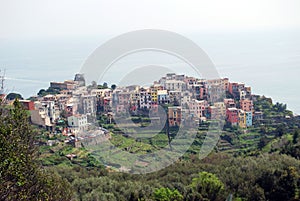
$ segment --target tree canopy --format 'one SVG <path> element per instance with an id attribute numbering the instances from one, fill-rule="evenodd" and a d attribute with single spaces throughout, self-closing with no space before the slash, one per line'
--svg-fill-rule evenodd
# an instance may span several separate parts
<path id="1" fill-rule="evenodd" d="M 0 159 L 1 157 L 0 166 L 0 200 L 70 200 L 71 196 L 68 183 L 56 174 L 42 169 L 36 161 L 37 154 L 35 144 L 35 133 L 28 121 L 28 117 L 26 111 L 23 110 L 17 99 L 11 108 L 4 107 L 0 106 Z"/>
<path id="2" fill-rule="evenodd" d="M 23 99 L 22 95 L 17 93 L 9 93 L 6 97 L 6 99 L 11 100 L 19 99 L 19 100 Z"/>

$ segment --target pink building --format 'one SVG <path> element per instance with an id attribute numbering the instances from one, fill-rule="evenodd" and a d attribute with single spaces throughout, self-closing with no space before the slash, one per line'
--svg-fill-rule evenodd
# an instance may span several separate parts
<path id="1" fill-rule="evenodd" d="M 234 99 L 224 99 L 224 103 L 227 109 L 228 108 L 232 108 L 236 107 L 236 105 Z"/>
<path id="2" fill-rule="evenodd" d="M 237 125 L 239 121 L 238 109 L 236 108 L 228 108 L 226 111 L 226 118 L 227 122 L 228 122 L 233 125 Z"/>
<path id="3" fill-rule="evenodd" d="M 158 104 L 154 103 L 152 104 L 151 105 L 151 111 L 154 113 L 158 114 Z"/>
<path id="4" fill-rule="evenodd" d="M 228 86 L 228 92 L 233 95 L 234 95 L 234 93 L 238 92 L 238 83 L 232 83 L 230 82 Z"/>
<path id="5" fill-rule="evenodd" d="M 126 109 L 124 105 L 122 104 L 118 104 L 116 107 L 116 113 L 126 113 Z"/>
<path id="6" fill-rule="evenodd" d="M 240 108 L 245 111 L 249 112 L 253 110 L 253 101 L 248 99 L 242 99 L 244 100 L 240 100 Z"/>
<path id="7" fill-rule="evenodd" d="M 124 105 L 129 105 L 130 103 L 131 93 L 129 92 L 120 92 L 118 95 L 118 103 Z"/>

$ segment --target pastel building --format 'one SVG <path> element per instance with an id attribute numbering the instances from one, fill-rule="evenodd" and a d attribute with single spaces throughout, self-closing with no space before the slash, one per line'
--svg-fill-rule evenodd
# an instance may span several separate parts
<path id="1" fill-rule="evenodd" d="M 241 83 L 229 83 L 228 88 L 228 92 L 235 98 L 240 98 L 240 92 L 244 90 L 245 90 L 245 84 Z"/>
<path id="2" fill-rule="evenodd" d="M 78 105 L 78 113 L 81 114 L 86 114 L 88 119 L 88 122 L 91 123 L 95 122 L 96 118 L 97 108 L 97 99 L 95 95 L 82 95 L 79 100 Z"/>
<path id="3" fill-rule="evenodd" d="M 239 109 L 238 112 L 238 120 L 239 122 L 238 123 L 240 128 L 246 128 L 246 115 L 245 111 Z"/>
<path id="4" fill-rule="evenodd" d="M 197 84 L 193 84 L 195 85 L 192 85 L 191 90 L 193 93 L 193 97 L 198 100 L 204 99 L 203 98 L 203 90 L 202 85 Z"/>
<path id="5" fill-rule="evenodd" d="M 224 102 L 215 102 L 213 106 L 216 107 L 217 111 L 216 109 L 217 115 L 216 113 L 217 117 L 218 118 L 225 118 L 226 114 L 226 106 Z"/>
<path id="6" fill-rule="evenodd" d="M 176 106 L 180 106 L 181 104 L 181 92 L 179 91 L 169 91 L 169 95 L 170 103 Z"/>
<path id="7" fill-rule="evenodd" d="M 157 90 L 153 90 L 155 89 L 151 90 L 151 100 L 152 104 L 156 103 L 155 104 L 159 101 L 158 100 Z"/>
<path id="8" fill-rule="evenodd" d="M 207 116 L 207 118 L 212 119 L 217 119 L 218 118 L 217 113 L 218 115 L 218 109 L 214 106 L 209 106 Z"/>
<path id="9" fill-rule="evenodd" d="M 169 125 L 172 126 L 180 126 L 181 122 L 182 113 L 181 115 L 182 108 L 180 107 L 176 107 L 176 106 L 174 107 L 168 107 L 168 117 Z"/>
<path id="10" fill-rule="evenodd" d="M 139 105 L 140 97 L 139 89 L 136 89 L 138 90 L 133 90 L 135 91 L 131 92 L 131 98 L 130 96 L 131 104 L 131 105 L 136 106 L 138 106 Z"/>
<path id="11" fill-rule="evenodd" d="M 192 92 L 187 91 L 183 91 L 185 92 L 182 92 L 181 99 L 181 105 L 185 108 L 187 108 L 188 104 L 191 100 L 192 98 L 191 99 L 192 95 Z"/>
<path id="12" fill-rule="evenodd" d="M 238 87 L 239 84 L 237 83 L 232 83 L 230 82 L 228 86 L 228 92 L 235 97 L 239 92 Z"/>
<path id="13" fill-rule="evenodd" d="M 34 107 L 35 109 L 30 111 L 31 116 L 30 117 L 33 124 L 37 125 L 51 129 L 52 129 L 55 124 L 55 120 L 59 117 L 59 110 L 57 110 L 53 101 L 45 101 L 41 102 L 37 101 L 35 102 L 34 103 Z"/>
<path id="14" fill-rule="evenodd" d="M 205 118 L 206 116 L 206 109 L 208 108 L 208 104 L 206 100 L 201 100 L 201 101 L 194 99 L 192 99 L 189 103 L 189 109 L 194 116 L 198 118 Z"/>
<path id="15" fill-rule="evenodd" d="M 168 92 L 167 90 L 158 90 L 157 93 L 158 100 L 158 104 L 164 104 L 169 103 L 169 99 Z"/>
<path id="16" fill-rule="evenodd" d="M 236 125 L 234 126 L 238 125 L 239 120 L 238 109 L 236 108 L 227 108 L 226 113 L 226 118 L 227 122 L 231 124 L 232 125 Z"/>
<path id="17" fill-rule="evenodd" d="M 253 114 L 250 110 L 249 112 L 246 112 L 246 125 L 247 127 L 251 127 L 253 123 Z"/>
<path id="18" fill-rule="evenodd" d="M 229 84 L 228 79 L 229 78 L 221 78 L 217 79 L 210 79 L 205 82 L 209 85 L 220 85 L 224 88 L 222 89 L 226 89 L 228 87 L 227 85 Z"/>
<path id="19" fill-rule="evenodd" d="M 112 90 L 110 89 L 92 89 L 91 91 L 91 95 L 95 95 L 97 98 L 104 97 L 108 97 L 112 96 Z"/>
<path id="20" fill-rule="evenodd" d="M 117 104 L 115 107 L 116 114 L 117 113 L 126 113 L 126 111 L 127 111 L 125 106 L 122 104 Z"/>
<path id="21" fill-rule="evenodd" d="M 240 100 L 240 108 L 245 111 L 252 111 L 253 109 L 253 101 L 248 99 L 244 99 Z"/>
<path id="22" fill-rule="evenodd" d="M 146 109 L 150 109 L 151 105 L 151 93 L 149 89 L 140 88 L 142 89 L 140 89 L 139 104 L 139 108 Z"/>
<path id="23" fill-rule="evenodd" d="M 131 93 L 129 92 L 121 92 L 117 94 L 118 102 L 118 104 L 125 105 L 129 105 L 130 103 Z"/>
<path id="24" fill-rule="evenodd" d="M 165 89 L 169 90 L 170 91 L 184 91 L 188 88 L 187 87 L 186 83 L 180 80 L 166 80 L 165 85 Z"/>
<path id="25" fill-rule="evenodd" d="M 72 133 L 78 134 L 77 133 L 86 131 L 88 128 L 88 123 L 87 116 L 83 114 L 79 115 L 81 114 L 78 114 L 68 117 L 68 125 Z"/>
<path id="26" fill-rule="evenodd" d="M 234 99 L 224 99 L 224 103 L 227 109 L 228 108 L 235 108 L 236 106 Z"/>
<path id="27" fill-rule="evenodd" d="M 210 84 L 208 85 L 207 86 L 207 92 L 206 90 L 207 96 L 207 100 L 210 102 L 215 102 L 223 100 L 223 99 L 225 95 L 224 85 L 220 84 Z"/>

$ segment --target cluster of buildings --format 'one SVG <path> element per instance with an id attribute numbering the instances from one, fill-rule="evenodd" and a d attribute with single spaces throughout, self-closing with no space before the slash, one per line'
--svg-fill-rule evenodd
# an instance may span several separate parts
<path id="1" fill-rule="evenodd" d="M 233 83 L 227 78 L 211 80 L 207 80 L 171 73 L 154 82 L 150 87 L 132 86 L 117 87 L 113 90 L 109 88 L 97 88 L 97 86 L 86 86 L 83 74 L 76 74 L 75 79 L 62 82 L 51 82 L 50 87 L 58 90 L 61 92 L 55 95 L 37 96 L 34 101 L 30 100 L 20 100 L 25 108 L 30 111 L 32 123 L 46 128 L 53 131 L 58 124 L 64 123 L 63 119 L 67 119 L 63 132 L 76 134 L 85 132 L 95 125 L 97 115 L 106 115 L 112 120 L 116 114 L 128 113 L 137 115 L 146 111 L 158 112 L 158 108 L 163 105 L 167 112 L 168 122 L 170 126 L 179 126 L 188 119 L 198 121 L 203 121 L 217 119 L 225 119 L 228 124 L 245 128 L 252 126 L 253 119 L 259 118 L 254 110 L 251 89 L 242 83 Z"/>
<path id="2" fill-rule="evenodd" d="M 63 82 L 50 82 L 50 88 L 60 91 L 60 94 L 50 94 L 43 96 L 38 96 L 32 97 L 34 100 L 20 100 L 20 101 L 26 109 L 30 111 L 30 118 L 32 123 L 39 126 L 44 127 L 50 131 L 55 131 L 57 125 L 62 125 L 63 129 L 62 132 L 66 134 L 74 134 L 83 133 L 88 130 L 93 126 L 96 119 L 96 96 L 92 95 L 87 89 L 84 78 L 82 74 L 76 74 L 74 80 L 67 80 Z"/>
<path id="3" fill-rule="evenodd" d="M 178 75 L 171 73 L 163 77 L 158 81 L 154 82 L 152 86 L 148 87 L 133 86 L 123 87 L 118 87 L 112 94 L 112 102 L 115 107 L 114 113 L 124 113 L 129 108 L 130 112 L 136 112 L 140 110 L 149 110 L 156 111 L 159 105 L 168 105 L 168 118 L 170 126 L 179 126 L 180 124 L 188 119 L 198 121 L 205 121 L 211 119 L 225 119 L 227 123 L 233 126 L 238 126 L 242 128 L 251 127 L 255 114 L 251 92 L 251 88 L 242 83 L 229 82 L 228 78 L 209 80 L 200 79 L 183 75 Z"/>

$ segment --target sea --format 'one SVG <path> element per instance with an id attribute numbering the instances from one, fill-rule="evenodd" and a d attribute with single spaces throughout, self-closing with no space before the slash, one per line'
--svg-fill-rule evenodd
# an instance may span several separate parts
<path id="1" fill-rule="evenodd" d="M 253 93 L 270 97 L 276 102 L 287 104 L 288 108 L 296 114 L 300 114 L 300 97 L 299 93 L 300 85 L 300 30 L 263 30 L 259 31 L 222 32 L 188 33 L 183 32 L 179 34 L 194 41 L 209 57 L 215 65 L 220 77 L 228 77 L 231 81 L 242 82 L 251 87 Z M 117 35 L 99 35 L 63 37 L 51 37 L 0 39 L 0 76 L 5 73 L 4 89 L 5 93 L 14 92 L 20 93 L 25 98 L 35 95 L 41 88 L 49 88 L 49 81 L 61 81 L 74 79 L 75 74 L 81 72 L 82 66 L 94 50 Z M 114 84 L 124 83 L 125 78 L 134 84 L 147 80 L 145 84 L 149 84 L 154 77 L 158 79 L 170 69 L 176 73 L 194 76 L 188 65 L 177 57 L 160 52 L 136 52 L 114 63 L 106 73 L 96 82 Z M 155 70 L 149 70 L 149 65 L 157 65 L 165 67 L 161 71 L 157 69 L 156 77 L 148 75 Z M 130 72 L 139 69 L 139 76 L 132 76 Z"/>

